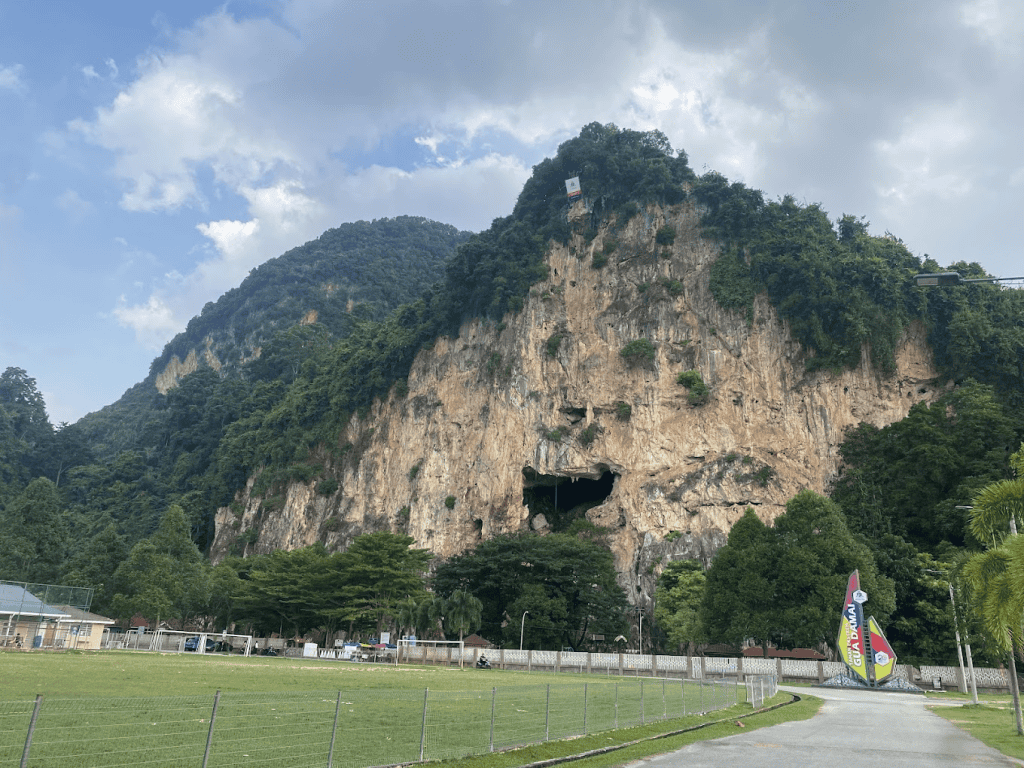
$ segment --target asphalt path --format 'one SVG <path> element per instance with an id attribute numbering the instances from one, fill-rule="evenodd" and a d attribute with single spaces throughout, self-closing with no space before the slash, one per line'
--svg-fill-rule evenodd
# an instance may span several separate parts
<path id="1" fill-rule="evenodd" d="M 809 720 L 786 723 L 752 732 L 694 744 L 675 752 L 638 761 L 634 765 L 656 768 L 840 768 L 847 765 L 862 768 L 961 768 L 979 766 L 1021 767 L 1023 763 L 1004 756 L 925 708 L 933 700 L 914 694 L 820 688 L 786 689 L 797 694 L 811 694 L 826 700 L 819 713 Z M 1007 727 L 1013 726 L 1008 714 Z"/>

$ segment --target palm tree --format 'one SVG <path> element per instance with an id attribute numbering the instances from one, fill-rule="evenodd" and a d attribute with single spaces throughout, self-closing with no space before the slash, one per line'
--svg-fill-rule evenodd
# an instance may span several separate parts
<path id="1" fill-rule="evenodd" d="M 1024 614 L 1024 538 L 1018 537 L 1018 519 L 1024 524 L 1024 479 L 1018 478 L 998 481 L 983 488 L 975 497 L 969 523 L 970 532 L 980 542 L 991 542 L 990 549 L 971 558 L 964 567 L 964 574 L 976 597 L 983 621 L 996 645 L 1007 653 L 1009 665 L 1017 733 L 1024 736 L 1024 728 L 1016 670 L 1015 655 L 1024 648 L 1022 621 Z M 1024 464 L 1024 445 L 1010 460 L 1019 475 Z"/>
<path id="2" fill-rule="evenodd" d="M 479 599 L 463 590 L 453 593 L 445 603 L 446 623 L 450 629 L 459 631 L 460 644 L 466 632 L 472 632 L 480 626 L 482 614 L 482 603 Z M 462 659 L 460 655 L 460 666 L 462 666 Z"/>

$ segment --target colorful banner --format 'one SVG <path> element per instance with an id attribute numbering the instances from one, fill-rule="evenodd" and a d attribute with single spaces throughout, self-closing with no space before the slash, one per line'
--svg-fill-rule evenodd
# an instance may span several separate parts
<path id="1" fill-rule="evenodd" d="M 891 675 L 895 668 L 897 656 L 885 638 L 880 628 L 872 615 L 868 621 L 871 653 L 874 666 L 874 678 L 876 682 L 880 682 Z"/>
<path id="2" fill-rule="evenodd" d="M 844 662 L 853 674 L 854 674 L 870 685 L 866 641 L 866 632 L 862 604 L 867 598 L 866 594 L 860 589 L 859 572 L 855 570 L 849 578 L 837 644 L 840 653 Z"/>
<path id="3" fill-rule="evenodd" d="M 574 201 L 582 196 L 579 179 L 578 177 L 574 177 L 565 181 L 567 191 L 567 195 L 570 201 Z"/>

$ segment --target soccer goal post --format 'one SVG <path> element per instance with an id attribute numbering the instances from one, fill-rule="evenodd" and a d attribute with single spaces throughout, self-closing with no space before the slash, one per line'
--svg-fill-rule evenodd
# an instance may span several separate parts
<path id="1" fill-rule="evenodd" d="M 161 629 L 144 634 L 130 633 L 123 647 L 164 652 L 193 652 L 201 654 L 224 653 L 237 653 L 248 655 L 255 653 L 253 636 L 249 635 L 220 632 L 203 632 Z"/>
<path id="2" fill-rule="evenodd" d="M 470 660 L 466 654 L 464 641 L 458 640 L 425 640 L 413 637 L 409 637 L 398 640 L 398 663 L 433 665 L 458 665 Z"/>

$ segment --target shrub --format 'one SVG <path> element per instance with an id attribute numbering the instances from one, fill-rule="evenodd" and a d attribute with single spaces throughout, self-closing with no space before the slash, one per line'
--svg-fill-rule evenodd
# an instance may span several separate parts
<path id="1" fill-rule="evenodd" d="M 603 252 L 605 256 L 612 254 L 617 249 L 618 245 L 618 240 L 615 238 L 606 238 L 603 242 Z"/>
<path id="2" fill-rule="evenodd" d="M 333 478 L 328 478 L 321 481 L 317 484 L 317 493 L 322 496 L 331 496 L 338 490 L 339 484 L 337 480 Z"/>
<path id="3" fill-rule="evenodd" d="M 770 466 L 765 465 L 758 470 L 754 475 L 754 479 L 758 482 L 761 487 L 766 487 L 774 475 L 774 471 Z"/>
<path id="4" fill-rule="evenodd" d="M 628 364 L 634 366 L 653 361 L 655 357 L 655 347 L 648 339 L 639 339 L 630 342 L 620 350 L 620 354 Z"/>
<path id="5" fill-rule="evenodd" d="M 414 480 L 418 475 L 421 469 L 422 461 L 412 466 L 409 471 L 409 479 Z"/>
<path id="6" fill-rule="evenodd" d="M 616 417 L 621 420 L 627 420 L 631 417 L 632 409 L 631 405 L 621 400 L 615 403 L 615 409 Z"/>
<path id="7" fill-rule="evenodd" d="M 546 354 L 550 357 L 555 358 L 561 343 L 565 336 L 565 334 L 556 331 L 546 340 Z"/>
<path id="8" fill-rule="evenodd" d="M 607 265 L 608 261 L 608 257 L 604 253 L 596 252 L 593 257 L 591 266 L 595 269 L 600 269 Z"/>
<path id="9" fill-rule="evenodd" d="M 487 374 L 493 376 L 499 368 L 501 364 L 502 358 L 501 354 L 497 352 L 492 352 L 489 356 L 486 363 Z"/>
<path id="10" fill-rule="evenodd" d="M 452 495 L 448 495 L 445 500 L 445 505 L 449 510 L 454 508 L 456 501 L 456 497 Z"/>
<path id="11" fill-rule="evenodd" d="M 689 389 L 688 401 L 691 405 L 696 406 L 705 404 L 709 398 L 709 391 L 700 374 L 697 370 L 688 370 L 680 373 L 677 378 L 677 383 Z"/>
<path id="12" fill-rule="evenodd" d="M 674 227 L 666 224 L 658 229 L 656 235 L 656 243 L 660 245 L 673 245 L 676 235 L 676 231 Z"/>
<path id="13" fill-rule="evenodd" d="M 593 443 L 599 433 L 600 429 L 596 423 L 592 423 L 579 433 L 579 441 L 581 445 L 588 447 Z"/>
<path id="14" fill-rule="evenodd" d="M 552 442 L 560 442 L 562 437 L 561 429 L 556 428 L 546 432 L 545 435 L 546 439 Z"/>
<path id="15" fill-rule="evenodd" d="M 406 505 L 401 508 L 398 512 L 399 519 L 406 523 L 409 520 L 411 511 L 410 506 Z"/>
<path id="16" fill-rule="evenodd" d="M 676 297 L 682 294 L 684 289 L 683 285 L 680 281 L 667 278 L 662 278 L 660 281 L 661 284 L 671 296 Z"/>

